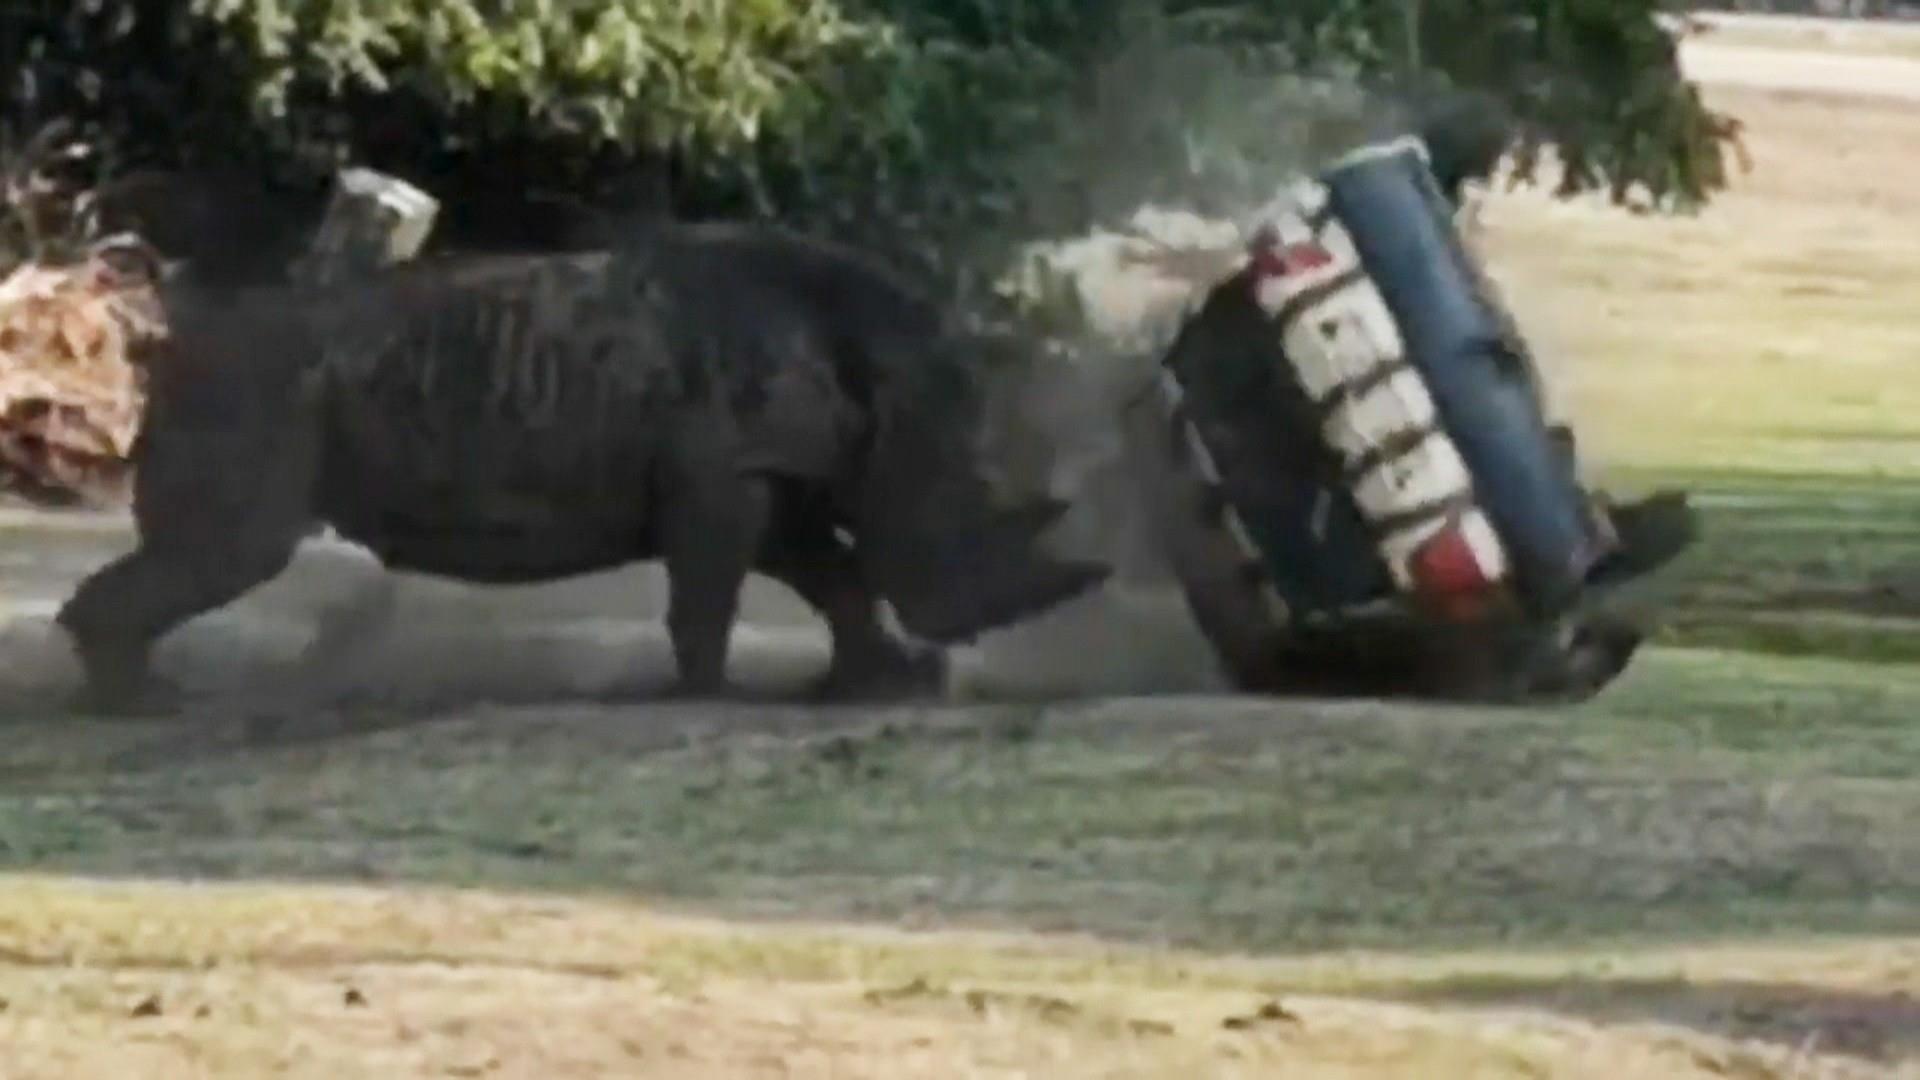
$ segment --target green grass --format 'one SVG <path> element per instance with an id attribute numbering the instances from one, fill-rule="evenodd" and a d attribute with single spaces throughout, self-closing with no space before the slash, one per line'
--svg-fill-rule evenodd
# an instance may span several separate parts
<path id="1" fill-rule="evenodd" d="M 1152 699 L 1064 707 L 888 714 L 798 739 L 779 710 L 742 713 L 737 729 L 693 737 L 689 714 L 672 709 L 503 712 L 304 747 L 215 746 L 195 754 L 125 753 L 167 737 L 138 727 L 72 733 L 37 725 L 10 730 L 10 776 L 0 800 L 0 867 L 90 874 L 357 879 L 635 893 L 723 914 L 1066 930 L 1224 950 L 1288 952 L 1360 945 L 1405 947 L 1895 928 L 1920 915 L 1920 797 L 1910 778 L 1920 767 L 1920 675 L 1909 670 L 1700 652 L 1655 652 L 1603 701 L 1574 711 L 1487 711 Z"/>
<path id="2" fill-rule="evenodd" d="M 1920 659 L 1920 482 L 1849 475 L 1769 475 L 1728 471 L 1621 470 L 1614 475 L 1626 491 L 1676 485 L 1693 492 L 1702 516 L 1700 542 L 1667 571 L 1634 587 L 1626 602 L 1657 626 L 1656 640 L 1667 645 L 1799 656 L 1823 656 L 1865 663 L 1909 663 Z"/>

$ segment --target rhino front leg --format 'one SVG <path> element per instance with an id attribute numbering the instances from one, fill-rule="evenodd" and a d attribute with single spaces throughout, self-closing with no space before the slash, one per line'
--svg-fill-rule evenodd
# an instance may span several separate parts
<path id="1" fill-rule="evenodd" d="M 878 598 L 865 586 L 852 553 L 846 552 L 811 566 L 772 576 L 794 590 L 828 622 L 832 652 L 828 669 L 813 686 L 811 694 L 816 700 L 837 702 L 897 700 L 939 692 L 944 682 L 946 667 L 943 654 L 937 648 L 912 646 L 887 631 L 878 618 Z"/>
<path id="2" fill-rule="evenodd" d="M 938 649 L 909 645 L 883 626 L 879 617 L 879 597 L 866 580 L 862 562 L 853 548 L 837 536 L 828 499 L 812 497 L 799 484 L 784 484 L 779 490 L 778 523 L 756 569 L 791 589 L 827 623 L 833 649 L 828 670 L 813 687 L 812 697 L 823 700 L 884 700 L 939 691 L 945 676 L 944 658 Z"/>
<path id="3" fill-rule="evenodd" d="M 731 632 L 737 616 L 740 593 L 769 527 L 773 499 L 770 482 L 765 477 L 734 474 L 699 484 L 681 485 L 661 509 L 662 552 L 669 581 L 667 628 L 678 671 L 677 696 L 715 696 L 729 688 L 726 670 Z"/>

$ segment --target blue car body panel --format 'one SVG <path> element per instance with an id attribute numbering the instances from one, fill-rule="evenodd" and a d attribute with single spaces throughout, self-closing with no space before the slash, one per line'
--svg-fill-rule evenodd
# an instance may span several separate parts
<path id="1" fill-rule="evenodd" d="M 1584 496 L 1568 463 L 1553 443 L 1521 357 L 1510 351 L 1500 316 L 1483 293 L 1452 220 L 1452 210 L 1416 147 L 1406 144 L 1388 151 L 1360 154 L 1322 174 L 1330 204 L 1351 237 L 1368 272 L 1399 325 L 1410 361 L 1424 378 L 1446 428 L 1473 475 L 1479 500 L 1505 543 L 1519 579 L 1521 597 L 1537 610 L 1558 611 L 1576 595 L 1602 550 Z"/>

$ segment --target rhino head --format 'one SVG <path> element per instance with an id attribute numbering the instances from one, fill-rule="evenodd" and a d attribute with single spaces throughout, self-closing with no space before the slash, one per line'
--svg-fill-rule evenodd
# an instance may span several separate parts
<path id="1" fill-rule="evenodd" d="M 910 369 L 890 371 L 874 389 L 872 438 L 857 501 L 862 548 L 869 575 L 906 630 L 922 639 L 943 644 L 957 643 L 1035 615 L 1100 586 L 1113 572 L 1106 564 L 1053 557 L 1044 551 L 1043 536 L 1069 508 L 1065 500 L 1036 496 L 1016 502 L 997 498 L 983 462 L 985 392 L 980 365 L 988 355 L 1018 348 L 1005 340 L 958 334 L 942 346 L 951 354 L 914 357 Z"/>

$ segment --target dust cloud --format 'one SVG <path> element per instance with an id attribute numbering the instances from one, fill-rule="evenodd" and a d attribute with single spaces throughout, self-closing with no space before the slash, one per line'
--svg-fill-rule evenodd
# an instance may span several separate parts
<path id="1" fill-rule="evenodd" d="M 1109 216 L 1081 232 L 1041 230 L 1009 276 L 1007 285 L 1023 295 L 1068 295 L 1079 327 L 1031 368 L 998 387 L 993 441 L 995 463 L 1017 491 L 1044 490 L 1073 506 L 1048 542 L 1053 551 L 1112 564 L 1116 575 L 1104 588 L 1032 620 L 988 636 L 958 656 L 953 691 L 961 696 L 1194 693 L 1224 690 L 1226 683 L 1164 559 L 1126 463 L 1119 418 L 1127 402 L 1146 386 L 1184 317 L 1213 284 L 1233 271 L 1255 212 L 1296 176 L 1404 121 L 1404 115 L 1339 72 L 1277 78 L 1249 74 L 1219 50 L 1144 44 L 1116 55 L 1085 115 L 1063 123 L 1062 146 L 1036 148 L 1035 157 L 1055 163 L 1036 201 L 1071 219 L 1075 208 L 1106 208 Z M 1143 155 L 1129 128 L 1178 117 L 1186 156 Z M 1084 163 L 1086 190 L 1078 199 L 1061 195 L 1057 166 L 1068 161 Z"/>

